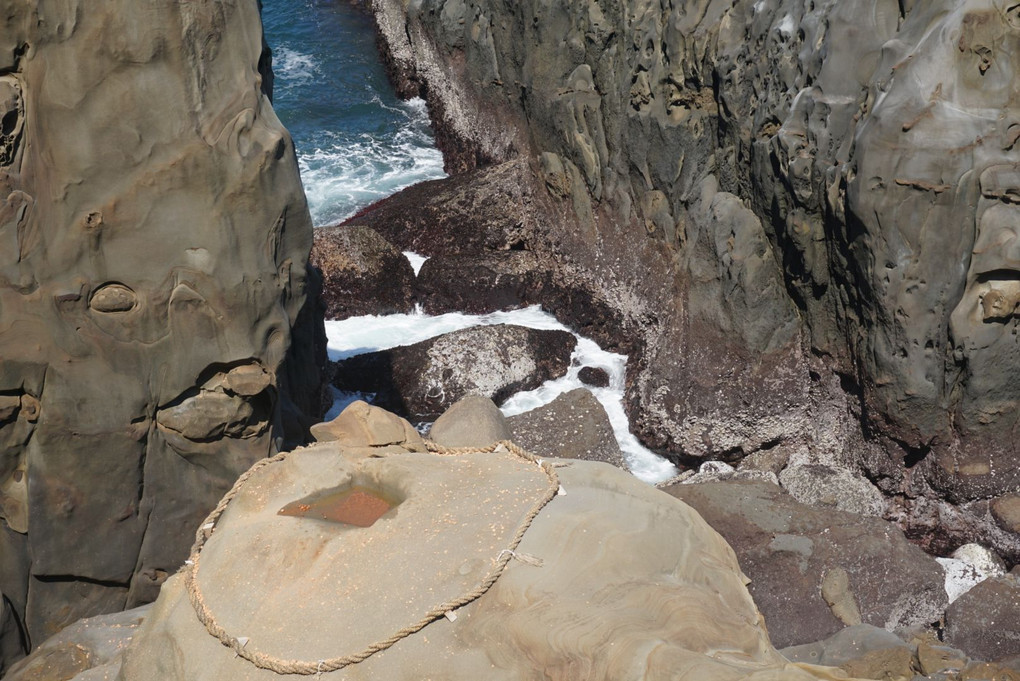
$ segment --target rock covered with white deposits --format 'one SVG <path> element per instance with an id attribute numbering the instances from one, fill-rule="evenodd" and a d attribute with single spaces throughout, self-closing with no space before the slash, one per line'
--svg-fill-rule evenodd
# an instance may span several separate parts
<path id="1" fill-rule="evenodd" d="M 430 609 L 477 590 L 533 507 L 560 483 L 566 494 L 555 495 L 533 520 L 496 583 L 476 599 L 398 640 L 389 649 L 321 677 L 352 680 L 440 678 L 455 681 L 532 679 L 536 669 L 562 679 L 812 680 L 841 678 L 824 669 L 790 664 L 773 649 L 731 548 L 688 506 L 607 465 L 580 461 L 549 472 L 507 451 L 450 455 L 406 451 L 377 457 L 350 455 L 341 443 L 325 443 L 298 450 L 254 473 L 227 507 L 200 554 L 195 585 L 214 619 L 246 652 L 309 665 L 357 653 L 418 621 Z M 119 681 L 271 680 L 280 676 L 238 656 L 206 630 L 189 600 L 184 573 L 171 578 L 126 655 Z M 323 520 L 277 515 L 283 506 L 354 483 L 370 487 L 397 504 L 368 527 L 353 527 Z"/>

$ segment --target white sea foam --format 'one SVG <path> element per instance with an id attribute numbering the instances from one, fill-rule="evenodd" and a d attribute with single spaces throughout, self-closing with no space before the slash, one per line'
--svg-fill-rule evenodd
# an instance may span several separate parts
<path id="1" fill-rule="evenodd" d="M 480 325 L 513 324 L 539 329 L 571 331 L 538 306 L 477 316 L 458 313 L 430 316 L 418 314 L 356 317 L 340 321 L 326 321 L 326 329 L 330 359 L 335 361 L 366 352 L 411 344 L 453 331 Z M 602 350 L 594 341 L 574 334 L 578 339 L 568 372 L 564 377 L 547 382 L 535 390 L 514 395 L 500 407 L 507 416 L 525 412 L 548 403 L 567 391 L 583 386 L 577 376 L 585 365 L 602 368 L 610 375 L 610 385 L 606 388 L 588 388 L 605 408 L 628 465 L 635 476 L 649 483 L 659 482 L 677 474 L 676 467 L 642 445 L 630 431 L 623 403 L 625 379 L 626 356 Z M 349 401 L 358 398 L 345 394 L 337 397 Z M 333 412 L 339 413 L 335 403 Z"/>
<path id="2" fill-rule="evenodd" d="M 300 53 L 285 46 L 280 46 L 273 50 L 273 71 L 276 77 L 291 85 L 309 82 L 315 77 L 317 70 L 317 63 L 312 55 Z"/>
<path id="3" fill-rule="evenodd" d="M 314 224 L 322 226 L 341 221 L 351 216 L 360 208 L 419 182 L 445 177 L 442 154 L 433 144 L 425 102 L 419 99 L 400 103 L 397 108 L 385 106 L 377 97 L 373 102 L 382 108 L 399 111 L 406 121 L 390 138 L 364 134 L 352 139 L 340 133 L 325 133 L 317 148 L 299 151 L 298 158 L 302 179 Z"/>
<path id="4" fill-rule="evenodd" d="M 418 276 L 422 267 L 429 257 L 410 251 L 404 251 L 403 254 L 410 264 L 416 277 Z"/>

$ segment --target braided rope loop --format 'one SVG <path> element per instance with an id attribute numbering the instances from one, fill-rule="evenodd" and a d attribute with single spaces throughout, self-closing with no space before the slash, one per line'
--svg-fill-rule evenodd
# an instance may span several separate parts
<path id="1" fill-rule="evenodd" d="M 245 638 L 241 640 L 227 632 L 218 622 L 205 600 L 197 580 L 202 548 L 212 535 L 218 519 L 252 476 L 264 467 L 284 461 L 290 452 L 285 452 L 259 461 L 241 476 L 200 526 L 188 560 L 183 571 L 184 584 L 196 616 L 210 634 L 239 656 L 257 667 L 281 674 L 304 675 L 320 675 L 359 663 L 378 652 L 388 649 L 400 640 L 417 632 L 448 613 L 475 601 L 489 590 L 516 555 L 515 551 L 534 520 L 545 506 L 557 495 L 560 485 L 555 469 L 550 463 L 542 461 L 510 441 L 501 441 L 482 448 L 473 447 L 447 448 L 427 441 L 429 452 L 442 456 L 458 456 L 505 451 L 521 459 L 538 464 L 548 478 L 549 484 L 542 496 L 534 503 L 518 527 L 508 545 L 496 555 L 493 567 L 475 588 L 459 596 L 431 608 L 417 621 L 399 630 L 387 638 L 371 644 L 358 653 L 315 661 L 287 660 L 261 652 Z"/>

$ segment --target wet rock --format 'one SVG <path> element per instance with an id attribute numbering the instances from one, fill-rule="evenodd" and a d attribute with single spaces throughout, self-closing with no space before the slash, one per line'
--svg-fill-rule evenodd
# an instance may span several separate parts
<path id="1" fill-rule="evenodd" d="M 517 391 L 534 389 L 545 381 L 565 374 L 577 339 L 566 331 L 545 331 L 510 325 L 496 325 L 471 328 L 447 334 L 412 345 L 360 355 L 338 362 L 333 383 L 339 390 L 375 393 L 374 403 L 416 421 L 433 421 L 462 397 L 475 392 L 499 403 Z"/>
<path id="2" fill-rule="evenodd" d="M 401 250 L 407 250 L 434 257 L 442 255 L 452 256 L 497 252 L 520 251 L 528 246 L 537 220 L 536 205 L 540 205 L 542 197 L 536 195 L 528 174 L 528 163 L 522 159 L 513 162 L 448 178 L 420 183 L 369 206 L 344 225 L 368 225 Z"/>
<path id="3" fill-rule="evenodd" d="M 608 387 L 610 383 L 610 378 L 606 370 L 599 367 L 586 366 L 581 368 L 578 375 L 579 380 L 586 385 L 593 387 Z"/>
<path id="4" fill-rule="evenodd" d="M 353 224 L 348 226 L 317 228 L 310 260 L 323 273 L 322 296 L 325 305 L 325 314 L 327 319 L 342 319 L 358 315 L 408 313 L 413 306 L 414 271 L 404 255 L 377 232 L 364 226 Z"/>
<path id="5" fill-rule="evenodd" d="M 291 350 L 311 342 L 322 320 L 298 318 L 307 301 L 307 261 L 312 232 L 291 140 L 271 110 L 258 69 L 263 49 L 257 1 L 189 6 L 173 2 L 58 3 L 43 10 L 36 1 L 13 0 L 4 4 L 0 64 L 0 372 L 0 588 L 26 642 L 38 643 L 81 617 L 135 606 L 156 598 L 160 574 L 172 574 L 186 557 L 196 524 L 250 464 L 276 451 L 286 409 L 317 398 L 320 364 Z M 244 387 L 237 380 L 213 397 L 203 387 L 212 376 L 241 365 L 258 365 L 266 376 Z"/>
<path id="6" fill-rule="evenodd" d="M 591 392 L 583 388 L 577 388 L 561 395 L 548 404 L 506 419 L 516 442 L 535 455 L 604 462 L 627 470 L 624 460 L 606 411 Z"/>
<path id="7" fill-rule="evenodd" d="M 468 395 L 455 403 L 435 421 L 429 432 L 429 437 L 438 444 L 447 447 L 484 447 L 494 442 L 514 439 L 506 418 L 489 398 L 478 395 Z"/>
<path id="8" fill-rule="evenodd" d="M 916 625 L 927 625 L 938 621 L 947 604 L 942 570 L 936 561 L 905 540 L 901 531 L 889 522 L 834 510 L 803 505 L 776 486 L 762 481 L 731 481 L 671 486 L 665 490 L 690 504 L 730 542 L 751 582 L 749 588 L 764 616 L 773 642 L 782 647 L 812 642 L 843 629 L 847 618 L 839 619 L 849 605 L 854 605 L 863 623 L 891 630 Z M 822 584 L 832 583 L 828 590 L 833 607 L 824 599 Z M 842 590 L 838 588 L 842 571 L 846 575 Z"/>
<path id="9" fill-rule="evenodd" d="M 454 256 L 434 256 L 424 263 L 417 280 L 417 295 L 426 313 L 435 314 L 456 311 L 474 314 L 482 314 L 498 310 L 521 308 L 538 299 L 542 286 L 543 275 L 539 258 L 528 251 L 506 251 L 500 252 Z"/>
<path id="10" fill-rule="evenodd" d="M 951 604 L 946 612 L 945 639 L 947 643 L 964 651 L 971 657 L 987 661 L 994 661 L 1010 656 L 1015 656 L 1020 650 L 1020 583 L 1012 576 L 990 577 L 976 585 Z"/>

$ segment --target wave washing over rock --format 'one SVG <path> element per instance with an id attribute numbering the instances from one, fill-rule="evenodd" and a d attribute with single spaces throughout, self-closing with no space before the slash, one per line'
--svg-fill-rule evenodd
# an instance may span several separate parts
<path id="1" fill-rule="evenodd" d="M 435 147 L 424 100 L 419 98 L 406 101 L 397 99 L 378 60 L 370 16 L 363 10 L 344 2 L 294 2 L 290 0 L 263 0 L 263 17 L 267 39 L 273 51 L 274 107 L 283 123 L 293 135 L 303 183 L 315 226 L 331 225 L 354 214 L 360 208 L 417 182 L 445 176 L 442 155 Z"/>
<path id="2" fill-rule="evenodd" d="M 651 483 L 660 482 L 676 474 L 676 467 L 641 445 L 631 433 L 623 405 L 626 356 L 605 351 L 592 340 L 575 334 L 577 345 L 571 357 L 570 367 L 564 376 L 547 382 L 536 389 L 515 394 L 500 405 L 505 416 L 517 415 L 550 403 L 559 396 L 584 385 L 578 376 L 585 366 L 604 369 L 610 378 L 606 388 L 593 387 L 589 388 L 607 412 L 616 438 L 630 470 L 639 478 Z M 480 325 L 514 324 L 537 329 L 570 331 L 567 327 L 537 307 L 479 315 L 452 313 L 435 316 L 419 314 L 390 315 L 378 317 L 353 317 L 339 321 L 326 321 L 330 359 L 336 361 L 366 352 L 411 344 L 454 331 Z M 360 393 L 339 393 L 326 420 L 336 416 L 353 400 L 366 397 Z"/>

